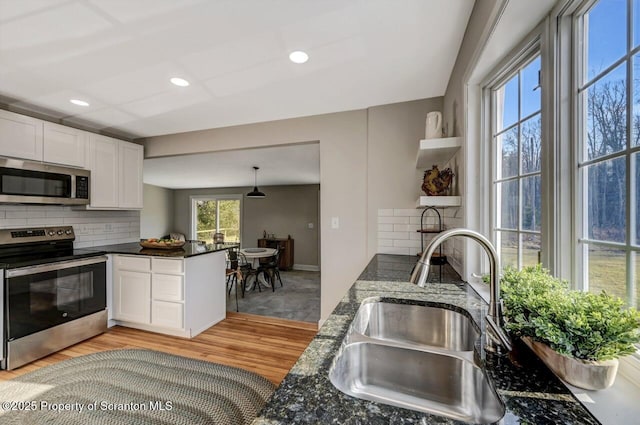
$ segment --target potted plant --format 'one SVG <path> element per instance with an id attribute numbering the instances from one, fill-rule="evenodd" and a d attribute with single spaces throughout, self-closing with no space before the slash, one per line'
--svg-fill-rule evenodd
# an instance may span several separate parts
<path id="1" fill-rule="evenodd" d="M 636 352 L 635 344 L 640 342 L 640 313 L 632 308 L 625 308 L 624 301 L 603 292 L 598 294 L 570 290 L 567 282 L 553 277 L 539 265 L 518 270 L 511 268 L 505 269 L 501 282 L 506 328 L 512 335 L 523 338 L 525 342 L 560 378 L 577 387 L 594 390 L 607 388 L 613 384 L 617 372 L 618 358 Z"/>

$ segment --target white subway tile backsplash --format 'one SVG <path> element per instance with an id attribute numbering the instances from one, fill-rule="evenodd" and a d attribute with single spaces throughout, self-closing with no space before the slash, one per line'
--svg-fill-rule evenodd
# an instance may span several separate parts
<path id="1" fill-rule="evenodd" d="M 409 255 L 416 256 L 417 256 L 417 254 L 421 252 L 421 249 L 419 248 L 409 248 Z"/>
<path id="2" fill-rule="evenodd" d="M 392 254 L 409 255 L 409 248 L 393 247 L 381 247 L 377 249 L 379 253 L 388 254 Z"/>
<path id="3" fill-rule="evenodd" d="M 378 209 L 378 217 L 385 216 L 392 216 L 394 215 L 393 211 L 395 210 L 391 209 Z"/>
<path id="4" fill-rule="evenodd" d="M 416 232 L 420 227 L 419 225 L 401 224 L 394 224 L 393 227 L 393 231 L 396 232 Z"/>
<path id="5" fill-rule="evenodd" d="M 397 247 L 418 248 L 420 247 L 420 241 L 412 240 L 393 240 L 394 244 L 393 246 Z"/>
<path id="6" fill-rule="evenodd" d="M 394 225 L 392 224 L 378 224 L 378 231 L 385 232 L 389 232 L 394 231 Z"/>
<path id="7" fill-rule="evenodd" d="M 378 242 L 378 247 L 393 246 L 394 240 L 390 239 L 379 239 Z"/>
<path id="8" fill-rule="evenodd" d="M 23 205 L 0 205 L 0 228 L 11 228 L 35 226 L 48 226 L 69 225 L 73 226 L 76 236 L 75 247 L 79 248 L 118 243 L 135 242 L 139 240 L 140 226 L 140 211 L 93 211 L 75 210 L 70 207 L 57 206 Z"/>
<path id="9" fill-rule="evenodd" d="M 409 232 L 378 232 L 378 239 L 409 239 Z"/>
<path id="10" fill-rule="evenodd" d="M 412 217 L 412 216 L 416 217 L 420 217 L 422 213 L 422 209 L 417 209 L 413 208 L 415 209 L 394 209 L 394 216 L 401 216 Z"/>
<path id="11" fill-rule="evenodd" d="M 390 217 L 385 216 L 381 217 L 378 217 L 378 223 L 381 224 L 409 224 L 410 218 L 408 217 Z"/>

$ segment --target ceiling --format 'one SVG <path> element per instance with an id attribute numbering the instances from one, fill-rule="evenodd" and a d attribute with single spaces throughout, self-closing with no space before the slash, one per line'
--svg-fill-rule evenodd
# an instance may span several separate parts
<path id="1" fill-rule="evenodd" d="M 135 138 L 364 108 L 371 106 L 443 95 L 474 3 L 470 0 L 75 0 L 1 0 L 0 5 L 0 98 L 13 109 L 43 112 L 63 123 Z M 307 64 L 296 65 L 287 59 L 292 50 L 304 50 L 311 56 Z M 170 84 L 169 77 L 185 77 L 192 85 L 182 88 Z M 89 108 L 71 104 L 70 99 L 87 100 Z"/>
<path id="2" fill-rule="evenodd" d="M 144 159 L 144 183 L 172 189 L 238 187 L 254 187 L 254 173 L 253 166 L 259 166 L 257 181 L 259 187 L 277 185 L 320 184 L 320 166 L 319 143 L 307 143 L 264 148 L 249 149 Z"/>

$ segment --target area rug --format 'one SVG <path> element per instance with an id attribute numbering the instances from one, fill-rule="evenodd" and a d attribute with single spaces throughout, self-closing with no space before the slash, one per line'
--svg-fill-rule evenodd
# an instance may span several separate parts
<path id="1" fill-rule="evenodd" d="M 252 422 L 275 389 L 272 383 L 255 373 L 228 366 L 147 350 L 132 349 L 107 351 L 70 359 L 0 383 L 0 424 L 121 425 L 165 425 L 247 424 Z"/>

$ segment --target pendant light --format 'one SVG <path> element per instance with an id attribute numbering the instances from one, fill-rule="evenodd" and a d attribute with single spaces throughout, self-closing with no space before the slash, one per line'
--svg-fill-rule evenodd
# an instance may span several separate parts
<path id="1" fill-rule="evenodd" d="M 260 167 L 254 166 L 253 165 L 254 171 L 254 186 L 253 191 L 249 192 L 246 196 L 250 198 L 264 198 L 266 197 L 265 193 L 262 192 L 258 190 L 257 183 L 257 172 L 259 168 Z"/>

